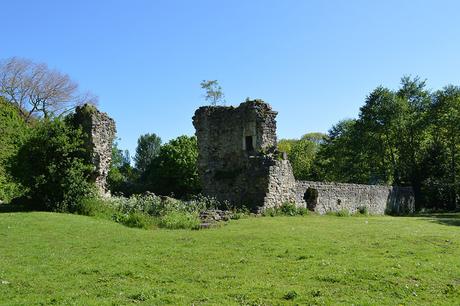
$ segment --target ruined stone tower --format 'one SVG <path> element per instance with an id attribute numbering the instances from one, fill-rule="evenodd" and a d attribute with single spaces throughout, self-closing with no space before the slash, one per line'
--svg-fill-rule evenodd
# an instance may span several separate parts
<path id="1" fill-rule="evenodd" d="M 110 194 L 107 184 L 107 177 L 110 167 L 112 152 L 112 146 L 116 131 L 115 121 L 105 113 L 101 112 L 94 106 L 86 104 L 76 108 L 73 118 L 74 124 L 81 127 L 86 135 L 86 145 L 94 170 L 92 178 L 101 196 L 109 196 Z"/>
<path id="2" fill-rule="evenodd" d="M 257 210 L 280 206 L 287 202 L 294 203 L 299 207 L 304 207 L 321 214 L 345 210 L 354 213 L 364 209 L 373 214 L 382 214 L 386 211 L 409 212 L 414 211 L 414 195 L 411 187 L 348 184 L 323 182 L 295 181 L 289 161 L 277 151 L 276 128 L 276 112 L 267 104 L 260 100 L 248 101 L 236 107 L 211 106 L 199 107 L 193 118 L 199 148 L 198 167 L 204 193 L 221 201 L 228 201 L 235 206 L 244 206 Z"/>
<path id="3" fill-rule="evenodd" d="M 227 201 L 238 206 L 246 206 L 255 209 L 278 206 L 287 201 L 294 202 L 296 186 L 290 163 L 277 152 L 276 125 L 276 119 L 277 112 L 273 111 L 269 105 L 260 100 L 248 100 L 237 107 L 211 106 L 200 107 L 195 113 L 193 119 L 199 148 L 198 169 L 202 181 L 203 191 L 206 195 L 215 197 L 221 201 Z"/>

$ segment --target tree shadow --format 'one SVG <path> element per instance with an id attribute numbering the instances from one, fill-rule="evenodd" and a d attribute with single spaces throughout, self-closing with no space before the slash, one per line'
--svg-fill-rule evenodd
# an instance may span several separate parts
<path id="1" fill-rule="evenodd" d="M 456 219 L 439 219 L 437 220 L 432 220 L 435 222 L 439 224 L 441 224 L 453 226 L 460 226 L 460 220 Z"/>
<path id="2" fill-rule="evenodd" d="M 460 226 L 460 213 L 435 213 L 431 214 L 421 214 L 417 216 L 422 217 L 426 217 L 428 221 L 434 222 L 440 224 L 452 226 Z"/>
<path id="3" fill-rule="evenodd" d="M 5 213 L 24 212 L 30 212 L 31 210 L 25 206 L 24 205 L 16 204 L 0 204 L 0 213 Z"/>

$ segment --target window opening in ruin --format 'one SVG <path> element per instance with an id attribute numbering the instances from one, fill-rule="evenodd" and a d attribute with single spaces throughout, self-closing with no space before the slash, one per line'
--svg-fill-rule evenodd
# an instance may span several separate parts
<path id="1" fill-rule="evenodd" d="M 245 139 L 245 145 L 246 151 L 250 151 L 248 152 L 254 151 L 253 140 L 253 136 L 246 136 Z"/>
<path id="2" fill-rule="evenodd" d="M 341 199 L 337 199 L 337 205 L 341 205 Z"/>
<path id="3" fill-rule="evenodd" d="M 317 204 L 318 195 L 318 191 L 317 190 L 312 188 L 308 188 L 304 194 L 304 197 L 303 197 L 307 205 L 307 209 L 314 211 L 315 208 Z"/>

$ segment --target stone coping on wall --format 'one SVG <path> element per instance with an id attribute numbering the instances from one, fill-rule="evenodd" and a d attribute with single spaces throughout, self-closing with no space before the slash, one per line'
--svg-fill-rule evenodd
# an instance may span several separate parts
<path id="1" fill-rule="evenodd" d="M 397 188 L 402 190 L 406 189 L 409 190 L 413 190 L 411 186 L 401 186 L 391 185 L 369 184 L 364 184 L 350 183 L 328 182 L 310 181 L 300 180 L 296 180 L 296 184 L 299 186 L 326 186 L 346 187 L 365 188 L 390 188 L 388 189 Z"/>

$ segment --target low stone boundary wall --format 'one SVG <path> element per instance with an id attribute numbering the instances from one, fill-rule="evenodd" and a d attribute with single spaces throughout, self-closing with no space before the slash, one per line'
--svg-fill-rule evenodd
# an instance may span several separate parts
<path id="1" fill-rule="evenodd" d="M 351 213 L 355 213 L 365 206 L 370 214 L 383 214 L 391 210 L 394 213 L 408 213 L 414 211 L 414 197 L 412 187 L 402 187 L 379 185 L 369 185 L 302 181 L 296 181 L 296 203 L 305 205 L 307 208 L 320 214 L 324 214 L 328 212 L 336 212 L 342 210 L 347 210 Z"/>

